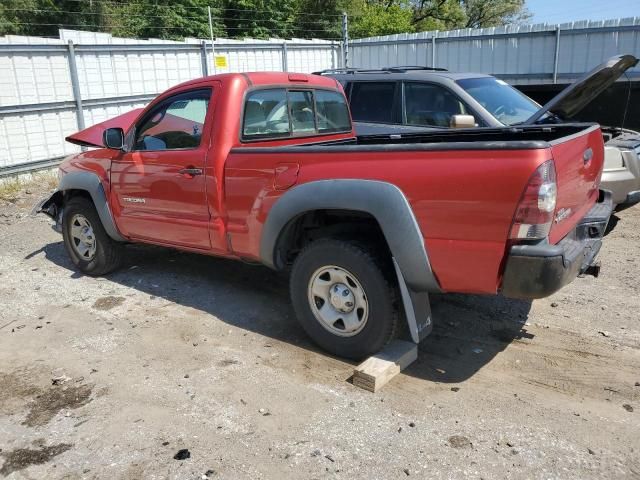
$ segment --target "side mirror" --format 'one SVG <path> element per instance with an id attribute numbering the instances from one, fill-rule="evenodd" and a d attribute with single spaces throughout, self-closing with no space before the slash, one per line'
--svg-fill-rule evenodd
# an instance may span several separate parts
<path id="1" fill-rule="evenodd" d="M 124 149 L 124 132 L 122 128 L 107 128 L 103 133 L 103 144 L 106 148 L 120 150 Z"/>
<path id="2" fill-rule="evenodd" d="M 459 114 L 451 116 L 450 125 L 451 128 L 473 128 L 477 126 L 475 119 L 472 115 Z"/>

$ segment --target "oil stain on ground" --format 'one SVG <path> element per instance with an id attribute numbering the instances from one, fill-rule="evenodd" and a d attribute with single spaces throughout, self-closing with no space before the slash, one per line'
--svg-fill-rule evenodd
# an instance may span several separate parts
<path id="1" fill-rule="evenodd" d="M 0 470 L 0 477 L 4 477 L 16 471 L 19 471 L 33 465 L 38 465 L 43 464 L 49 461 L 53 458 L 69 450 L 74 445 L 63 443 L 45 447 L 44 446 L 39 449 L 30 449 L 26 448 L 18 449 L 5 453 L 0 453 L 4 458 L 4 462 Z"/>
<path id="2" fill-rule="evenodd" d="M 125 297 L 105 296 L 107 297 L 102 297 L 96 300 L 94 304 L 93 303 L 93 308 L 104 311 L 109 310 L 123 304 L 125 300 Z"/>
<path id="3" fill-rule="evenodd" d="M 59 412 L 64 409 L 76 409 L 85 405 L 91 401 L 92 385 L 82 385 L 63 387 L 53 387 L 39 395 L 33 400 L 29 406 L 29 412 L 22 424 L 31 427 L 40 426 L 47 423 Z"/>

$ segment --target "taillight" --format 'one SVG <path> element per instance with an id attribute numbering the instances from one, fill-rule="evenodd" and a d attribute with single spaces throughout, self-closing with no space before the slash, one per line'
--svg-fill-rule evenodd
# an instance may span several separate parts
<path id="1" fill-rule="evenodd" d="M 538 167 L 529 180 L 515 213 L 510 233 L 510 239 L 543 239 L 549 234 L 553 221 L 557 197 L 556 171 L 553 161 L 549 160 Z"/>

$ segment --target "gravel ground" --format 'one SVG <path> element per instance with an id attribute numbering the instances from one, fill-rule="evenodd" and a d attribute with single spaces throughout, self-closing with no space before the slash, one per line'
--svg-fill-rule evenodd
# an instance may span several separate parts
<path id="1" fill-rule="evenodd" d="M 46 188 L 42 182 L 0 205 L 0 477 L 36 479 L 137 479 L 422 478 L 610 479 L 640 478 L 640 255 L 640 206 L 617 213 L 615 228 L 607 237 L 600 255 L 603 267 L 600 278 L 581 277 L 553 297 L 531 303 L 495 297 L 452 295 L 433 298 L 435 330 L 420 346 L 419 360 L 375 395 L 361 390 L 349 383 L 354 364 L 318 352 L 297 324 L 288 303 L 287 279 L 261 267 L 145 246 L 130 247 L 124 268 L 105 278 L 89 278 L 76 273 L 66 255 L 61 240 L 45 217 L 31 218 L 26 213 Z"/>

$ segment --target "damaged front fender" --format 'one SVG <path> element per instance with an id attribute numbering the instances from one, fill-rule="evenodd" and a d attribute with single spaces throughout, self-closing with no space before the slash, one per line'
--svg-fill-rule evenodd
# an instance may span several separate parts
<path id="1" fill-rule="evenodd" d="M 31 214 L 33 216 L 39 213 L 43 213 L 51 218 L 55 221 L 54 230 L 62 234 L 63 200 L 63 192 L 57 189 L 48 196 L 40 200 L 32 209 Z"/>

